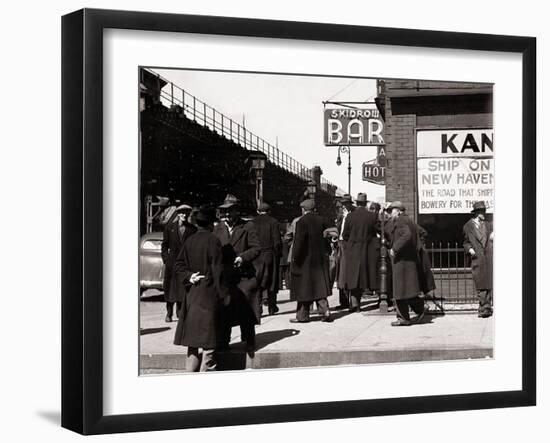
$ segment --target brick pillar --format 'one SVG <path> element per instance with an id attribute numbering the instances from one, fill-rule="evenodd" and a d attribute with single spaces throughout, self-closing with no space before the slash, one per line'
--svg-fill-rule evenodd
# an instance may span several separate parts
<path id="1" fill-rule="evenodd" d="M 386 102 L 386 120 L 385 133 L 387 146 L 386 147 L 387 162 L 386 169 L 386 197 L 387 201 L 401 200 L 405 206 L 408 214 L 416 221 L 416 200 L 415 196 L 416 184 L 415 176 L 416 170 L 415 164 L 414 137 L 414 129 L 416 126 L 416 114 L 393 115 L 391 107 L 391 99 L 388 98 Z"/>

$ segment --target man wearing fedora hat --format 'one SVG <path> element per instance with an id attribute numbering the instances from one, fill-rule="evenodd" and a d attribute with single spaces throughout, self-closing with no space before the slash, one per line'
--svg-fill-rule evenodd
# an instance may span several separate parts
<path id="1" fill-rule="evenodd" d="M 391 220 L 388 224 L 388 232 L 390 239 L 390 248 L 389 253 L 392 264 L 392 284 L 393 298 L 397 317 L 397 321 L 391 322 L 392 326 L 408 326 L 414 323 L 419 323 L 424 316 L 426 311 L 423 299 L 418 296 L 422 291 L 421 265 L 419 255 L 420 246 L 417 225 L 406 215 L 404 205 L 399 201 L 394 201 L 387 209 L 391 215 Z M 410 319 L 409 308 L 417 314 L 415 318 Z"/>
<path id="2" fill-rule="evenodd" d="M 279 270 L 279 261 L 281 254 L 281 239 L 278 221 L 270 215 L 271 209 L 268 203 L 261 203 L 258 208 L 258 215 L 253 222 L 257 232 L 260 244 L 261 252 L 254 263 L 257 270 L 257 277 L 259 288 L 260 313 L 262 310 L 261 303 L 265 302 L 268 306 L 268 311 L 269 315 L 274 315 L 278 310 L 276 297 L 277 297 L 279 278 L 278 274 Z"/>
<path id="3" fill-rule="evenodd" d="M 187 346 L 187 359 L 186 364 L 188 372 L 216 370 L 215 348 L 217 343 L 218 325 L 220 311 L 223 305 L 229 303 L 229 295 L 223 274 L 222 247 L 218 238 L 212 234 L 214 215 L 214 210 L 202 208 L 194 214 L 197 227 L 197 232 L 184 243 L 175 263 L 175 271 L 180 284 L 188 288 L 184 295 L 173 344 Z"/>
<path id="4" fill-rule="evenodd" d="M 164 227 L 163 240 L 161 246 L 161 256 L 165 266 L 163 286 L 164 292 L 164 298 L 166 302 L 166 313 L 165 322 L 171 322 L 173 317 L 174 303 L 176 303 L 176 313 L 178 316 L 183 297 L 184 287 L 180 287 L 175 277 L 174 268 L 175 261 L 183 245 L 187 238 L 196 232 L 196 227 L 189 222 L 188 218 L 192 210 L 191 206 L 183 204 L 176 208 L 174 219 Z"/>
<path id="5" fill-rule="evenodd" d="M 337 245 L 338 248 L 336 258 L 336 280 L 339 293 L 339 304 L 338 308 L 342 309 L 346 309 L 350 307 L 349 294 L 346 283 L 346 256 L 345 252 L 346 246 L 346 242 L 343 237 L 343 232 L 349 216 L 355 208 L 352 202 L 350 194 L 344 194 L 340 199 L 342 210 L 341 216 L 337 219 L 336 226 L 338 230 Z"/>
<path id="6" fill-rule="evenodd" d="M 240 217 L 239 201 L 234 195 L 228 194 L 222 204 L 218 207 L 221 220 L 214 228 L 213 232 L 220 241 L 222 245 L 223 263 L 225 268 L 231 299 L 230 304 L 225 311 L 220 326 L 219 347 L 224 348 L 229 345 L 231 331 L 231 327 L 239 324 L 241 331 L 241 338 L 246 344 L 248 357 L 252 358 L 255 350 L 255 325 L 260 323 L 260 304 L 258 298 L 256 271 L 253 263 L 260 253 L 260 245 L 255 227 L 252 222 L 247 222 Z"/>
<path id="7" fill-rule="evenodd" d="M 297 301 L 296 318 L 289 320 L 294 323 L 302 323 L 309 322 L 310 309 L 313 302 L 317 303 L 319 313 L 322 315 L 322 321 L 328 322 L 332 321 L 327 299 L 331 293 L 329 273 L 328 250 L 328 244 L 323 234 L 329 226 L 322 218 L 314 213 L 315 203 L 314 199 L 307 199 L 300 204 L 303 215 L 296 224 L 296 229 L 293 244 L 293 249 L 291 267 L 291 298 Z"/>
<path id="8" fill-rule="evenodd" d="M 357 207 L 352 213 L 348 215 L 342 236 L 346 244 L 345 249 L 346 271 L 346 287 L 350 292 L 350 312 L 360 312 L 360 303 L 363 290 L 371 288 L 375 282 L 369 283 L 369 277 L 372 273 L 368 266 L 376 266 L 376 261 L 370 264 L 368 258 L 368 245 L 376 236 L 378 228 L 378 221 L 376 213 L 366 210 L 367 200 L 367 195 L 364 193 L 359 193 L 356 200 Z"/>
<path id="9" fill-rule="evenodd" d="M 471 212 L 473 216 L 463 227 L 464 239 L 464 249 L 471 262 L 471 267 L 475 286 L 479 301 L 478 316 L 482 318 L 486 318 L 491 316 L 493 312 L 492 273 L 493 269 L 493 234 L 492 223 L 486 221 L 486 207 L 484 201 L 475 201 Z"/>

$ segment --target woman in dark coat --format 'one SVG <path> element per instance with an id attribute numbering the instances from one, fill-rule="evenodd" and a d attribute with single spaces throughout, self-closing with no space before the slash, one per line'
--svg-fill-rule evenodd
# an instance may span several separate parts
<path id="1" fill-rule="evenodd" d="M 419 273 L 420 265 L 418 251 L 418 233 L 416 225 L 404 212 L 405 208 L 401 202 L 397 201 L 392 203 L 388 209 L 391 210 L 392 220 L 389 227 L 390 231 L 390 256 L 392 260 L 392 273 L 393 297 L 396 307 L 397 321 L 392 322 L 392 326 L 407 326 L 411 324 L 411 319 L 409 313 L 409 307 L 418 315 L 413 321 L 417 322 L 421 320 L 425 313 L 424 302 L 419 296 L 422 291 Z"/>
<path id="2" fill-rule="evenodd" d="M 214 352 L 217 342 L 218 318 L 223 299 L 228 303 L 228 293 L 223 282 L 222 247 L 220 241 L 206 228 L 211 222 L 210 214 L 199 212 L 196 219 L 200 229 L 185 242 L 175 263 L 175 269 L 180 285 L 187 287 L 184 296 L 176 330 L 174 344 L 188 346 L 187 370 L 194 371 L 216 370 Z M 203 348 L 202 363 L 200 365 L 199 348 Z"/>

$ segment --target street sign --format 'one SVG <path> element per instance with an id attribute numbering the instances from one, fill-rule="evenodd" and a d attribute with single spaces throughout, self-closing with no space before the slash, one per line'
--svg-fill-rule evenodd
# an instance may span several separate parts
<path id="1" fill-rule="evenodd" d="M 324 142 L 325 146 L 371 146 L 384 145 L 384 124 L 381 116 L 379 112 L 376 108 L 352 109 L 345 107 L 324 110 Z"/>
<path id="2" fill-rule="evenodd" d="M 385 180 L 385 171 L 387 167 L 372 163 L 363 163 L 363 181 L 366 181 L 378 184 L 384 184 Z"/>

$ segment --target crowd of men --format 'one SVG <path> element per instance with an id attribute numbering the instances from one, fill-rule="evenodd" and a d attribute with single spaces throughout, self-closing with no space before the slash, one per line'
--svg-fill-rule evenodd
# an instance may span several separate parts
<path id="1" fill-rule="evenodd" d="M 205 207 L 195 210 L 188 205 L 180 205 L 173 220 L 165 226 L 162 249 L 165 272 L 164 290 L 167 309 L 165 321 L 172 322 L 175 304 L 178 321 L 174 341 L 178 345 L 187 346 L 187 371 L 216 370 L 216 351 L 228 348 L 232 326 L 239 326 L 246 347 L 247 359 L 253 359 L 256 348 L 255 328 L 267 307 L 267 315 L 277 315 L 277 295 L 282 279 L 279 275 L 280 263 L 284 250 L 288 267 L 284 279 L 292 300 L 296 301 L 296 314 L 291 323 L 310 323 L 314 302 L 321 321 L 330 323 L 334 320 L 328 300 L 336 283 L 339 294 L 339 305 L 334 308 L 360 312 L 362 295 L 367 291 L 379 292 L 382 239 L 388 250 L 387 273 L 389 303 L 397 317 L 391 326 L 408 326 L 422 322 L 427 310 L 422 295 L 430 293 L 435 287 L 430 261 L 424 246 L 426 231 L 409 218 L 403 203 L 396 201 L 382 208 L 379 204 L 367 201 L 367 194 L 359 193 L 355 201 L 347 194 L 338 199 L 336 219 L 330 220 L 316 213 L 315 199 L 306 199 L 300 205 L 302 214 L 293 220 L 282 236 L 277 220 L 270 215 L 270 207 L 266 202 L 258 206 L 256 218 L 249 221 L 242 219 L 240 200 L 229 194 L 218 208 Z M 485 204 L 476 201 L 472 212 L 473 217 L 464 227 L 464 247 L 471 259 L 475 285 L 478 292 L 480 317 L 492 316 L 492 224 L 485 222 Z"/>

